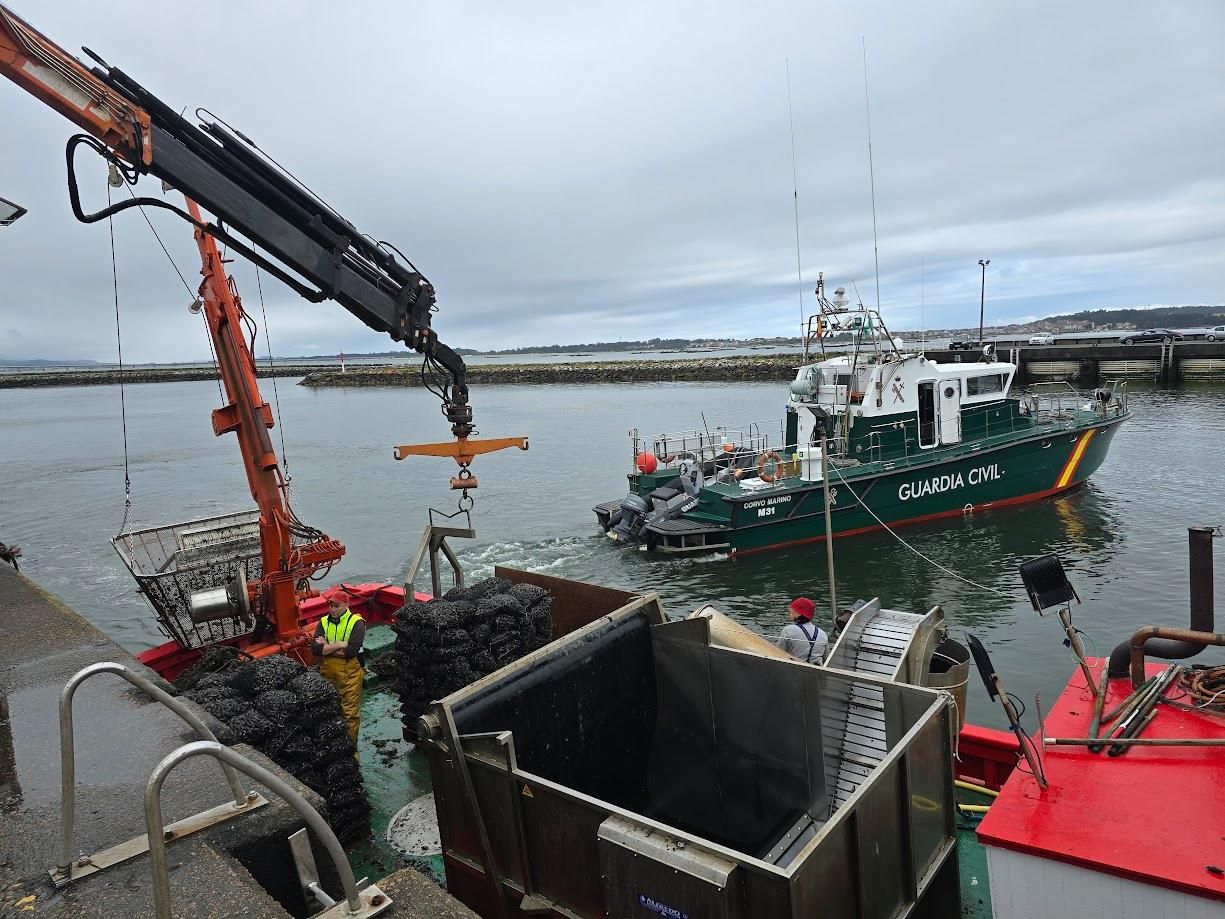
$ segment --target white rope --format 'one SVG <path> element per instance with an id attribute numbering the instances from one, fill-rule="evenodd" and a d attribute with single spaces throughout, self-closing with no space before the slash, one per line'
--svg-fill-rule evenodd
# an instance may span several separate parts
<path id="1" fill-rule="evenodd" d="M 985 585 L 980 584 L 953 571 L 935 561 L 911 545 L 894 531 L 871 510 L 843 477 L 837 467 L 831 463 L 829 466 L 863 509 L 887 532 L 906 548 L 920 558 L 939 570 L 952 577 L 978 589 L 1001 596 L 1010 597 L 1007 592 Z M 827 538 L 832 538 L 832 534 L 827 534 Z"/>

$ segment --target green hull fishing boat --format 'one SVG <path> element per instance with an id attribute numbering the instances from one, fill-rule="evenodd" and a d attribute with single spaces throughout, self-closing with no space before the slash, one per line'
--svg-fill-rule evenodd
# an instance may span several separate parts
<path id="1" fill-rule="evenodd" d="M 938 364 L 919 352 L 909 353 L 889 333 L 876 310 L 848 306 L 841 287 L 829 301 L 818 286 L 821 312 L 808 319 L 804 358 L 791 387 L 785 417 L 774 443 L 758 424 L 738 429 L 718 428 L 649 437 L 630 431 L 634 463 L 628 496 L 593 508 L 603 532 L 620 542 L 667 553 L 719 551 L 737 555 L 791 546 L 1049 497 L 1081 485 L 1105 461 L 1113 435 L 1129 414 L 1123 383 L 1082 394 L 1066 383 L 1039 385 L 1018 394 L 1011 391 L 1016 365 L 997 360 L 989 345 L 975 361 Z M 832 335 L 850 332 L 851 350 L 832 354 L 825 343 Z"/>

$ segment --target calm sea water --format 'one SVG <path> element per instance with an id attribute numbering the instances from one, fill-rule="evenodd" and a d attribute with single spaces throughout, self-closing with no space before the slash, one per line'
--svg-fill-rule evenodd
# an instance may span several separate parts
<path id="1" fill-rule="evenodd" d="M 901 530 L 908 547 L 883 532 L 836 542 L 839 598 L 879 596 L 887 606 L 919 612 L 941 604 L 957 638 L 970 629 L 985 641 L 1010 689 L 1031 706 L 1035 691 L 1051 702 L 1073 668 L 1056 623 L 1032 613 L 1016 572 L 1020 561 L 1049 551 L 1060 554 L 1084 602 L 1075 619 L 1102 655 L 1143 623 L 1187 623 L 1186 525 L 1225 523 L 1219 456 L 1225 441 L 1225 386 L 1213 384 L 1161 390 L 1132 387 L 1133 418 L 1117 435 L 1108 461 L 1088 486 L 1062 498 Z M 483 436 L 529 435 L 531 452 L 511 451 L 479 458 L 475 521 L 480 537 L 460 553 L 474 579 L 503 563 L 637 590 L 658 590 L 670 612 L 683 613 L 708 601 L 766 634 L 782 626 L 786 602 L 799 593 L 827 603 L 824 547 L 818 545 L 731 561 L 718 556 L 663 561 L 615 546 L 598 531 L 590 507 L 625 492 L 630 426 L 652 433 L 702 426 L 762 421 L 776 431 L 786 392 L 776 384 L 701 384 L 489 387 L 473 393 L 478 425 Z M 123 520 L 123 458 L 118 389 L 113 386 L 0 391 L 0 540 L 24 547 L 23 570 L 134 651 L 161 641 L 151 614 L 109 542 Z M 446 439 L 448 431 L 433 397 L 421 390 L 315 390 L 278 382 L 294 505 L 301 518 L 345 542 L 349 551 L 332 578 L 401 581 L 430 506 L 452 511 L 456 499 L 446 486 L 455 466 L 445 459 L 392 460 L 392 445 Z M 148 527 L 251 506 L 233 437 L 214 438 L 208 418 L 219 397 L 212 382 L 128 386 L 128 446 L 134 525 Z M 1002 721 L 974 680 L 970 717 L 997 726 Z M 974 583 L 958 580 L 918 557 L 917 551 Z"/>

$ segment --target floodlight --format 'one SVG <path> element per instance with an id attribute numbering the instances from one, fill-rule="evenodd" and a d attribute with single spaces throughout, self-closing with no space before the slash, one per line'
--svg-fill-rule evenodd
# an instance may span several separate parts
<path id="1" fill-rule="evenodd" d="M 27 212 L 26 209 L 14 203 L 0 197 L 0 227 L 8 226 L 13 223 Z"/>

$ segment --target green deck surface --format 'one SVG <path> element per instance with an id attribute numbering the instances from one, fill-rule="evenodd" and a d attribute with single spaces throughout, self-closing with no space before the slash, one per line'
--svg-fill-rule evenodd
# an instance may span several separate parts
<path id="1" fill-rule="evenodd" d="M 388 840 L 387 831 L 390 821 L 403 806 L 433 790 L 426 756 L 403 740 L 399 699 L 372 671 L 367 670 L 362 703 L 362 720 L 359 741 L 360 760 L 368 798 L 372 806 L 371 837 L 349 852 L 349 860 L 358 876 L 366 876 L 375 881 L 401 868 L 412 865 L 425 869 L 442 885 L 444 876 L 441 855 L 424 858 L 409 857 L 394 849 Z M 373 626 L 368 631 L 365 647 L 372 658 L 390 651 L 394 643 L 395 634 L 388 626 Z"/>
<path id="2" fill-rule="evenodd" d="M 961 919 L 989 919 L 993 916 L 988 876 L 986 851 L 970 824 L 977 824 L 977 818 L 983 815 L 975 814 L 960 818 L 957 840 L 961 894 Z M 991 804 L 993 799 L 981 794 L 958 788 L 957 793 L 959 802 L 963 804 Z"/>

